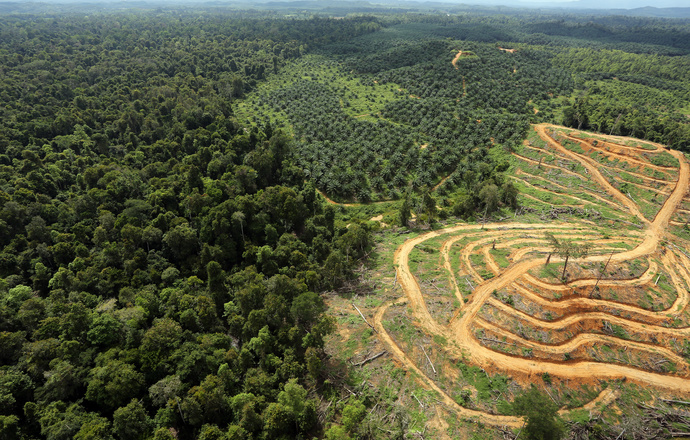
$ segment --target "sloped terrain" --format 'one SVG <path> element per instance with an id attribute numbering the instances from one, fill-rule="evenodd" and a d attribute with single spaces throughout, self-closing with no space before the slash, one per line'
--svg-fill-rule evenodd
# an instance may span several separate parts
<path id="1" fill-rule="evenodd" d="M 403 296 L 379 307 L 374 323 L 385 346 L 409 369 L 440 394 L 448 407 L 465 417 L 478 416 L 483 423 L 512 426 L 521 424 L 519 419 L 464 408 L 426 372 L 417 355 L 410 354 L 389 328 L 390 307 L 406 303 L 414 324 L 438 340 L 448 341 L 442 349 L 485 370 L 504 374 L 528 384 L 533 377 L 546 375 L 574 385 L 602 380 L 623 380 L 673 393 L 690 394 L 690 347 L 684 342 L 690 332 L 689 296 L 690 260 L 684 238 L 669 233 L 669 224 L 683 225 L 687 217 L 689 165 L 683 154 L 658 145 L 625 138 L 598 136 L 550 125 L 536 125 L 522 148 L 515 152 L 514 181 L 522 188 L 524 210 L 537 215 L 533 221 L 457 225 L 411 238 L 397 249 L 394 259 Z M 586 257 L 563 260 L 545 235 L 550 232 L 558 242 L 590 247 Z M 598 399 L 614 399 L 615 393 L 610 389 L 603 391 Z M 567 223 L 558 218 L 561 213 L 570 215 Z M 426 280 L 433 276 L 433 290 Z M 448 288 L 439 289 L 440 279 Z"/>

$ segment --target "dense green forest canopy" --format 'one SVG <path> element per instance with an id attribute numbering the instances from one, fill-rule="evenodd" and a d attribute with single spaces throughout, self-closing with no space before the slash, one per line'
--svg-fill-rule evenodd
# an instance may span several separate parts
<path id="1" fill-rule="evenodd" d="M 201 10 L 0 16 L 0 437 L 33 439 L 140 438 L 266 439 L 323 436 L 326 429 L 330 438 L 404 436 L 404 425 L 381 431 L 363 421 L 373 401 L 352 399 L 328 411 L 328 401 L 341 402 L 341 382 L 349 379 L 330 372 L 323 339 L 335 326 L 318 292 L 339 287 L 370 250 L 369 224 L 341 217 L 340 208 L 324 203 L 316 188 L 331 196 L 361 201 L 403 199 L 400 223 L 407 223 L 410 209 L 430 222 L 436 214 L 470 216 L 516 207 L 516 190 L 504 178 L 507 152 L 522 141 L 530 123 L 546 121 L 647 138 L 687 150 L 690 137 L 687 120 L 689 28 L 685 21 L 509 15 L 386 14 L 299 18 L 257 11 Z"/>
<path id="2" fill-rule="evenodd" d="M 325 207 L 293 158 L 292 139 L 269 125 L 243 128 L 234 118 L 231 104 L 271 72 L 314 45 L 378 29 L 371 19 L 295 21 L 251 20 L 191 15 L 180 17 L 124 14 L 91 18 L 63 17 L 4 17 L 0 26 L 2 125 L 0 140 L 0 273 L 0 402 L 2 438 L 151 438 L 157 428 L 155 438 L 212 438 L 223 431 L 234 438 L 294 436 L 319 431 L 314 402 L 304 388 L 322 379 L 323 338 L 334 327 L 316 291 L 337 287 L 367 248 L 369 238 L 366 225 L 338 225 L 333 207 Z"/>

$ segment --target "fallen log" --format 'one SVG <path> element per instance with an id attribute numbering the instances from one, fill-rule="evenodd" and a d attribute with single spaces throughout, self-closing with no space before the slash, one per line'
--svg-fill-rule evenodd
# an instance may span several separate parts
<path id="1" fill-rule="evenodd" d="M 376 333 L 378 333 L 378 332 L 374 326 L 368 322 L 358 307 L 353 303 L 353 307 L 357 310 L 359 314 L 368 326 Z"/>
<path id="2" fill-rule="evenodd" d="M 518 345 L 514 343 L 502 341 L 496 339 L 483 337 L 477 337 L 478 339 L 483 340 L 489 342 L 497 343 L 501 344 L 510 345 L 517 347 L 518 347 Z"/>
<path id="3" fill-rule="evenodd" d="M 668 403 L 673 403 L 686 405 L 690 405 L 690 402 L 686 401 L 673 400 L 667 399 L 659 399 L 663 402 Z"/>
<path id="4" fill-rule="evenodd" d="M 382 356 L 388 352 L 385 350 L 368 358 L 362 361 L 355 364 L 353 365 L 356 366 L 361 366 Z"/>
<path id="5" fill-rule="evenodd" d="M 426 358 L 434 373 L 435 374 L 437 374 L 437 372 L 433 364 L 427 354 L 423 346 L 420 346 L 422 349 Z"/>

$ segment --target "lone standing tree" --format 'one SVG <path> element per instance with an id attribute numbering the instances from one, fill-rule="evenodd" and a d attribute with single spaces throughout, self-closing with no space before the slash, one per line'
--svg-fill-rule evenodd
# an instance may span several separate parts
<path id="1" fill-rule="evenodd" d="M 409 222 L 411 215 L 411 208 L 412 206 L 410 200 L 409 195 L 405 195 L 400 208 L 399 213 L 399 217 L 401 225 L 405 227 L 409 227 Z"/>
<path id="2" fill-rule="evenodd" d="M 570 257 L 577 258 L 585 257 L 589 252 L 591 246 L 587 243 L 578 245 L 569 240 L 562 239 L 558 240 L 551 232 L 547 232 L 544 234 L 552 247 L 551 253 L 556 253 L 565 260 L 561 279 L 565 279 L 567 265 Z M 547 259 L 547 264 L 550 259 L 551 255 Z"/>

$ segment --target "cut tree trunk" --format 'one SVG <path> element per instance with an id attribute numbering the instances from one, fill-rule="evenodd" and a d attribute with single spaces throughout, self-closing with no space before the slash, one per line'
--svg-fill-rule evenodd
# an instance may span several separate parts
<path id="1" fill-rule="evenodd" d="M 561 278 L 564 279 L 565 279 L 566 272 L 569 256 L 570 255 L 566 255 L 565 259 L 563 272 Z"/>

